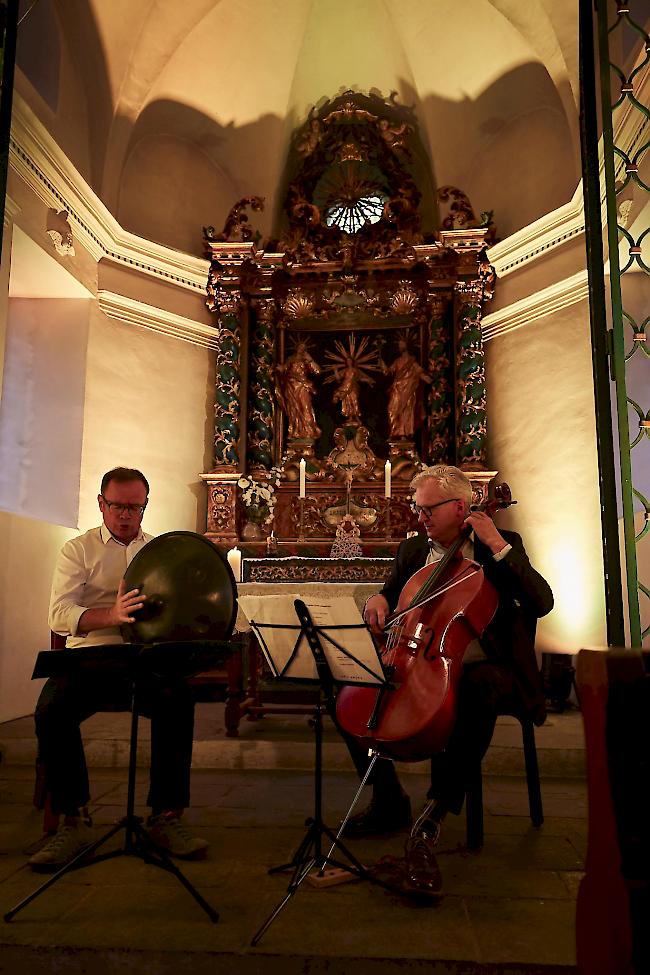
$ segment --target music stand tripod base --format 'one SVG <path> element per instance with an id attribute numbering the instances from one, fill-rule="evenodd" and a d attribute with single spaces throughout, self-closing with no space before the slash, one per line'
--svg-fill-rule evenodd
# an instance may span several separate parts
<path id="1" fill-rule="evenodd" d="M 293 873 L 285 895 L 251 940 L 251 945 L 256 946 L 275 919 L 291 899 L 305 880 L 316 870 L 316 875 L 330 878 L 335 876 L 334 871 L 347 874 L 350 879 L 363 879 L 392 890 L 390 885 L 374 877 L 343 844 L 340 837 L 342 825 L 337 835 L 324 824 L 322 817 L 322 771 L 323 713 L 333 708 L 333 678 L 319 638 L 319 632 L 313 623 L 308 609 L 301 600 L 295 600 L 295 607 L 301 626 L 315 660 L 321 692 L 313 719 L 315 750 L 314 769 L 314 816 L 307 821 L 307 831 L 290 862 L 281 866 L 269 869 L 269 875 L 292 869 Z M 349 861 L 345 863 L 331 857 L 336 848 Z M 324 836 L 330 840 L 329 852 L 325 853 L 322 844 Z M 323 704 L 323 695 L 327 703 L 327 709 Z"/>

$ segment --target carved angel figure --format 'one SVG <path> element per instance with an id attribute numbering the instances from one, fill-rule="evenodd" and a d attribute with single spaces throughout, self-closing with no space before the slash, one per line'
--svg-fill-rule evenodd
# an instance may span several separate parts
<path id="1" fill-rule="evenodd" d="M 334 378 L 341 383 L 334 391 L 333 398 L 334 403 L 340 402 L 342 415 L 350 423 L 361 423 L 361 419 L 359 397 L 360 381 L 370 382 L 356 367 L 352 358 L 347 356 L 344 369 L 335 371 Z"/>
<path id="2" fill-rule="evenodd" d="M 321 429 L 317 426 L 312 400 L 315 388 L 309 377 L 309 373 L 320 374 L 321 369 L 310 355 L 305 342 L 299 342 L 294 353 L 284 363 L 276 367 L 278 397 L 280 404 L 288 419 L 288 436 L 292 439 L 316 439 L 321 435 Z"/>
<path id="3" fill-rule="evenodd" d="M 384 374 L 394 377 L 389 392 L 388 411 L 390 439 L 409 438 L 413 436 L 416 428 L 421 423 L 422 417 L 418 408 L 418 392 L 421 382 L 432 383 L 432 378 L 419 364 L 415 358 L 408 350 L 406 341 L 402 338 L 398 342 L 399 355 L 390 366 L 384 365 Z"/>

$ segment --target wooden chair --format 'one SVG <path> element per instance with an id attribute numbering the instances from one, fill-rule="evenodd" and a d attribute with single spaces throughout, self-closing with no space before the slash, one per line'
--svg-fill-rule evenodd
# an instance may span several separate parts
<path id="1" fill-rule="evenodd" d="M 650 840 L 648 836 L 650 809 L 650 653 L 613 648 L 609 651 L 583 650 L 578 654 L 577 681 L 585 732 L 588 801 L 588 838 L 585 873 L 579 888 L 576 910 L 577 967 L 581 975 L 645 975 L 650 969 L 650 936 L 648 932 L 648 917 L 650 913 Z"/>
<path id="2" fill-rule="evenodd" d="M 500 712 L 504 715 L 508 714 L 518 720 L 521 726 L 528 793 L 530 818 L 534 827 L 538 828 L 543 824 L 544 820 L 534 726 L 532 720 L 521 712 L 513 710 Z M 480 762 L 472 774 L 466 795 L 466 825 L 467 847 L 472 850 L 478 850 L 483 846 L 484 838 L 483 803 L 482 770 Z"/>

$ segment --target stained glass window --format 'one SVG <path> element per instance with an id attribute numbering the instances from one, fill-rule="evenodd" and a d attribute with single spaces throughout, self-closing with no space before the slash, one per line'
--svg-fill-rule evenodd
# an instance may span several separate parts
<path id="1" fill-rule="evenodd" d="M 346 159 L 329 167 L 323 174 L 315 187 L 314 202 L 320 209 L 328 226 L 336 226 L 345 233 L 354 234 L 367 223 L 376 223 L 381 219 L 385 203 L 389 196 L 383 175 L 377 166 L 359 159 Z M 348 145 L 347 149 L 351 151 L 354 147 Z"/>
<path id="2" fill-rule="evenodd" d="M 328 226 L 336 225 L 345 233 L 354 234 L 367 222 L 374 224 L 380 220 L 383 212 L 385 198 L 378 195 L 371 195 L 360 198 L 353 203 L 344 202 L 336 203 L 326 211 L 326 222 Z"/>

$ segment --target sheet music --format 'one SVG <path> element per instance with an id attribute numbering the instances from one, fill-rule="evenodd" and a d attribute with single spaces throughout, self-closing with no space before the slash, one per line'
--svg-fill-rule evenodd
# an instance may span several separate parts
<path id="1" fill-rule="evenodd" d="M 304 637 L 295 611 L 294 600 L 300 598 L 298 593 L 283 595 L 251 595 L 238 597 L 238 604 L 259 640 L 263 653 L 275 678 L 283 676 L 297 679 L 318 680 L 318 675 L 315 660 Z M 300 645 L 292 661 L 296 642 L 300 637 Z M 272 626 L 283 627 L 290 627 L 290 629 L 273 629 Z"/>
<path id="2" fill-rule="evenodd" d="M 334 680 L 348 684 L 379 684 L 384 682 L 383 669 L 374 643 L 353 597 L 333 597 L 319 596 L 306 603 L 314 625 L 320 629 L 319 638 Z M 243 596 L 237 602 L 261 640 L 265 655 L 274 675 L 317 680 L 318 676 L 312 651 L 303 636 L 292 660 L 300 630 L 258 627 L 260 623 L 299 627 L 294 601 L 303 597 L 295 592 L 287 595 Z M 336 629 L 337 626 L 353 627 L 349 629 Z"/>

